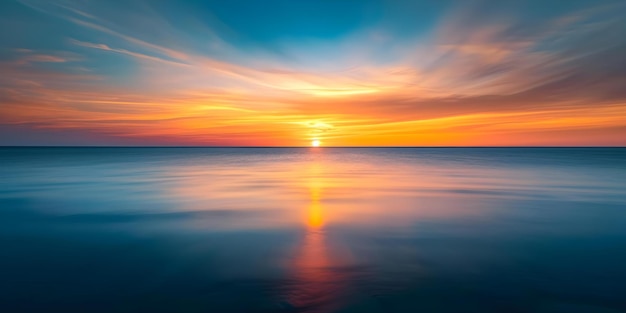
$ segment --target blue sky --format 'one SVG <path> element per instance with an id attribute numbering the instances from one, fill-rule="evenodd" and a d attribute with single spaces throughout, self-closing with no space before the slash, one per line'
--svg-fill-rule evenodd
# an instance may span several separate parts
<path id="1" fill-rule="evenodd" d="M 626 83 L 625 3 L 621 1 L 425 1 L 410 0 L 386 1 L 170 1 L 8 0 L 0 3 L 0 65 L 4 74 L 0 81 L 0 144 L 125 145 L 304 145 L 316 138 L 329 145 L 624 145 Z"/>

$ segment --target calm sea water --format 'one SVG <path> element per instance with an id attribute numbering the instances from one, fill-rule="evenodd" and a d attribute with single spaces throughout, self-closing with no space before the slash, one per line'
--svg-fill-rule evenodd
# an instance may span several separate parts
<path id="1" fill-rule="evenodd" d="M 0 312 L 448 312 L 594 312 L 626 312 L 626 149 L 568 149 L 492 148 L 488 149 L 244 148 L 0 148 Z"/>

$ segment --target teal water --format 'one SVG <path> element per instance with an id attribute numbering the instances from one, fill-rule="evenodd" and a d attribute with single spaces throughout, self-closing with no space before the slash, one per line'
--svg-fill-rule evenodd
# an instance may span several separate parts
<path id="1" fill-rule="evenodd" d="M 478 312 L 626 312 L 626 149 L 609 148 L 0 148 L 0 312 Z"/>

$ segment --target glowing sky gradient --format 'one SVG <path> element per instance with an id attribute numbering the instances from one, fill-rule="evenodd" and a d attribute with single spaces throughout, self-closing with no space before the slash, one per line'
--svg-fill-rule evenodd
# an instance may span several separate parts
<path id="1" fill-rule="evenodd" d="M 0 3 L 0 145 L 208 145 L 231 146 L 307 146 L 316 138 L 325 146 L 565 145 L 626 145 L 626 1 L 437 1 L 433 0 L 347 1 L 240 1 L 165 1 L 7 0 Z"/>

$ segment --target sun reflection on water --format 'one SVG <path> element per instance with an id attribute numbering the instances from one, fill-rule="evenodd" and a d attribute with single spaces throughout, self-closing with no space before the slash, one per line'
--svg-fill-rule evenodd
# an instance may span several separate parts
<path id="1" fill-rule="evenodd" d="M 329 246 L 329 240 L 327 232 L 323 200 L 323 194 L 325 185 L 320 164 L 313 164 L 309 169 L 308 187 L 309 191 L 309 203 L 305 212 L 305 222 L 306 230 L 302 241 L 296 252 L 293 264 L 293 271 L 287 291 L 287 302 L 298 310 L 306 312 L 331 312 L 337 304 L 345 285 L 346 280 L 339 269 L 342 263 L 338 256 L 333 254 Z"/>

